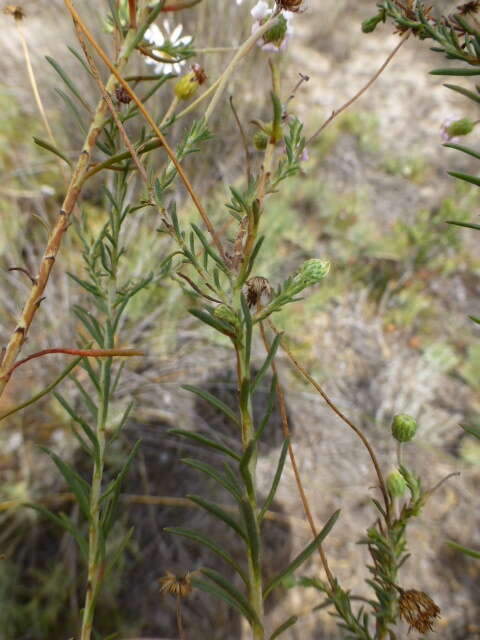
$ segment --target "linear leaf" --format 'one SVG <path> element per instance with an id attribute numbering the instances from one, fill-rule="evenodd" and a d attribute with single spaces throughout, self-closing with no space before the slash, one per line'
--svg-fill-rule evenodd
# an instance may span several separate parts
<path id="1" fill-rule="evenodd" d="M 219 573 L 211 569 L 203 568 L 205 569 L 201 569 L 202 574 L 206 576 L 225 592 L 233 599 L 235 600 L 244 614 L 251 623 L 255 623 L 261 626 L 260 622 L 257 615 L 244 595 L 239 591 L 227 580 Z"/>
<path id="2" fill-rule="evenodd" d="M 330 518 L 319 534 L 316 537 L 295 559 L 268 584 L 264 591 L 264 598 L 266 599 L 271 591 L 280 584 L 282 580 L 288 576 L 306 561 L 311 554 L 316 550 L 326 537 L 334 525 L 340 514 L 340 510 L 337 510 Z"/>
<path id="3" fill-rule="evenodd" d="M 480 96 L 479 96 L 473 92 L 458 85 L 454 85 L 445 83 L 444 86 L 469 98 L 474 101 L 478 103 L 480 103 Z"/>
<path id="4" fill-rule="evenodd" d="M 269 369 L 278 349 L 282 335 L 281 333 L 276 335 L 265 360 L 255 378 L 252 384 L 252 393 L 261 382 Z"/>
<path id="5" fill-rule="evenodd" d="M 165 527 L 164 531 L 182 536 L 194 541 L 208 548 L 230 565 L 240 576 L 246 585 L 248 583 L 248 579 L 244 572 L 238 564 L 229 553 L 225 551 L 211 540 L 211 539 L 204 536 L 197 532 L 180 527 Z"/>
<path id="6" fill-rule="evenodd" d="M 290 441 L 288 437 L 287 439 L 285 439 L 277 466 L 275 474 L 270 491 L 260 512 L 258 517 L 260 522 L 262 521 L 266 512 L 270 507 L 273 501 L 282 475 Z"/>
<path id="7" fill-rule="evenodd" d="M 67 86 L 86 110 L 90 113 L 92 112 L 91 108 L 86 102 L 81 95 L 80 91 L 76 88 L 73 82 L 67 74 L 62 68 L 57 61 L 49 56 L 45 56 L 47 61 L 48 61 L 62 79 Z"/>
<path id="8" fill-rule="evenodd" d="M 234 485 L 221 473 L 216 469 L 207 463 L 195 459 L 185 458 L 181 461 L 189 466 L 198 470 L 215 480 L 218 484 L 226 489 L 237 501 L 241 501 L 241 496 Z"/>
<path id="9" fill-rule="evenodd" d="M 249 612 L 242 607 L 235 598 L 234 598 L 227 592 L 214 583 L 204 581 L 197 578 L 192 579 L 192 585 L 196 588 L 207 593 L 215 596 L 223 600 L 236 609 L 248 620 L 249 618 Z"/>
<path id="10" fill-rule="evenodd" d="M 270 389 L 267 401 L 267 406 L 265 414 L 259 426 L 255 435 L 255 440 L 260 440 L 267 425 L 273 412 L 274 406 L 275 406 L 276 394 L 277 377 L 275 374 L 272 378 Z"/>
<path id="11" fill-rule="evenodd" d="M 75 104 L 71 98 L 65 92 L 58 88 L 54 89 L 62 99 L 68 108 L 72 113 L 78 124 L 83 134 L 86 134 L 87 129 L 77 108 Z"/>
<path id="12" fill-rule="evenodd" d="M 197 443 L 225 454 L 237 461 L 240 461 L 240 456 L 228 447 L 209 438 L 201 434 L 195 432 L 177 429 L 170 429 L 168 433 L 189 439 Z"/>
<path id="13" fill-rule="evenodd" d="M 197 309 L 189 309 L 189 313 L 193 315 L 206 324 L 210 326 L 216 330 L 226 335 L 231 336 L 232 334 L 232 326 L 223 321 L 218 318 L 214 318 L 209 314 Z"/>
<path id="14" fill-rule="evenodd" d="M 462 424 L 460 424 L 460 426 L 464 431 L 477 438 L 480 439 L 480 429 L 470 426 Z"/>
<path id="15" fill-rule="evenodd" d="M 215 408 L 219 409 L 221 411 L 231 420 L 238 426 L 240 425 L 239 420 L 233 411 L 222 401 L 218 398 L 207 391 L 201 389 L 195 386 L 191 385 L 183 385 L 182 388 L 195 394 L 204 400 Z"/>
<path id="16" fill-rule="evenodd" d="M 55 453 L 46 447 L 40 445 L 40 449 L 46 453 L 53 461 L 63 476 L 67 484 L 75 496 L 82 512 L 86 519 L 88 520 L 90 516 L 89 500 L 90 490 L 90 486 L 69 464 L 64 461 Z"/>
<path id="17" fill-rule="evenodd" d="M 53 395 L 67 412 L 74 421 L 81 427 L 85 434 L 91 442 L 94 448 L 95 453 L 98 461 L 99 451 L 99 445 L 97 437 L 95 433 L 85 420 L 78 415 L 65 399 L 63 396 L 56 392 Z"/>
<path id="18" fill-rule="evenodd" d="M 85 560 L 88 558 L 88 547 L 87 542 L 80 532 L 68 517 L 63 513 L 59 516 L 43 506 L 31 503 L 24 503 L 24 506 L 34 509 L 68 532 L 74 537 Z"/>
<path id="19" fill-rule="evenodd" d="M 246 541 L 246 535 L 244 531 L 234 518 L 231 517 L 222 507 L 199 496 L 188 494 L 187 498 L 207 511 L 216 517 L 222 520 L 241 537 Z"/>
<path id="20" fill-rule="evenodd" d="M 298 620 L 298 616 L 293 615 L 289 618 L 276 629 L 272 634 L 270 638 L 270 640 L 274 640 L 279 637 L 282 633 L 295 624 Z"/>
<path id="21" fill-rule="evenodd" d="M 478 559 L 480 559 L 480 552 L 474 550 L 463 546 L 459 544 L 452 541 L 447 541 L 447 543 L 450 547 L 459 551 L 471 557 Z"/>
<path id="22" fill-rule="evenodd" d="M 246 498 L 241 501 L 241 509 L 246 529 L 248 543 L 252 560 L 253 568 L 260 572 L 260 550 L 261 546 L 257 519 L 252 507 Z"/>
<path id="23" fill-rule="evenodd" d="M 480 70 L 476 69 L 460 68 L 439 68 L 441 69 L 436 69 L 429 72 L 432 75 L 439 75 L 460 76 L 475 76 L 480 75 Z"/>
<path id="24" fill-rule="evenodd" d="M 445 221 L 449 224 L 453 224 L 452 225 L 464 227 L 469 228 L 476 230 L 480 230 L 480 225 L 475 224 L 473 223 L 469 223 L 454 221 Z"/>
<path id="25" fill-rule="evenodd" d="M 472 184 L 476 186 L 480 186 L 480 178 L 459 172 L 448 171 L 450 172 L 446 172 L 451 176 Z"/>
<path id="26" fill-rule="evenodd" d="M 37 137 L 33 137 L 34 142 L 40 147 L 54 154 L 59 157 L 63 160 L 71 167 L 71 163 L 67 156 L 65 155 L 58 149 L 52 144 Z"/>
<path id="27" fill-rule="evenodd" d="M 480 160 L 480 153 L 468 147 L 449 142 L 451 143 L 445 143 L 443 146 L 447 148 L 451 148 L 465 153 L 475 158 Z"/>

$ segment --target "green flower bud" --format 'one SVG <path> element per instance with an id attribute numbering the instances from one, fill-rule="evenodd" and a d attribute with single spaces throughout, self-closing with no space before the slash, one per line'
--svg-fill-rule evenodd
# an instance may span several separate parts
<path id="1" fill-rule="evenodd" d="M 407 487 L 407 484 L 404 477 L 399 471 L 395 469 L 388 475 L 387 480 L 387 484 L 388 490 L 390 494 L 393 498 L 399 498 L 403 496 Z"/>
<path id="2" fill-rule="evenodd" d="M 381 10 L 377 15 L 363 21 L 361 26 L 363 33 L 370 33 L 374 31 L 380 22 L 385 22 L 385 11 Z"/>
<path id="3" fill-rule="evenodd" d="M 280 15 L 277 20 L 276 24 L 269 30 L 264 34 L 263 39 L 264 43 L 273 43 L 276 47 L 280 47 L 287 33 L 287 28 L 288 24 L 287 21 L 283 15 Z"/>
<path id="4" fill-rule="evenodd" d="M 463 118 L 453 122 L 448 128 L 447 132 L 450 138 L 458 136 L 463 136 L 469 134 L 475 128 L 475 123 L 471 119 L 467 118 Z"/>
<path id="5" fill-rule="evenodd" d="M 412 440 L 417 430 L 418 426 L 416 420 L 407 414 L 396 414 L 393 419 L 391 428 L 393 437 L 399 442 L 408 442 Z"/>
<path id="6" fill-rule="evenodd" d="M 226 305 L 223 304 L 219 306 L 214 310 L 214 315 L 221 320 L 225 321 L 230 324 L 237 328 L 239 325 L 239 320 L 233 310 Z"/>
<path id="7" fill-rule="evenodd" d="M 254 134 L 253 139 L 253 143 L 256 149 L 261 151 L 266 149 L 268 143 L 269 137 L 264 131 L 259 131 Z"/>
<path id="8" fill-rule="evenodd" d="M 195 94 L 199 87 L 207 78 L 202 68 L 198 64 L 194 64 L 191 71 L 179 79 L 179 80 L 174 87 L 174 93 L 179 100 L 188 100 Z"/>
<path id="9" fill-rule="evenodd" d="M 295 279 L 295 280 L 299 279 L 307 286 L 311 286 L 321 281 L 329 272 L 331 264 L 328 260 L 314 259 L 310 259 L 305 261 Z"/>

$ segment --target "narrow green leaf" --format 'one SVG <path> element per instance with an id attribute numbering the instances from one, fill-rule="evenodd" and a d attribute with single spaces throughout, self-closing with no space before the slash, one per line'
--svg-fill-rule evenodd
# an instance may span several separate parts
<path id="1" fill-rule="evenodd" d="M 480 552 L 474 550 L 463 546 L 459 544 L 452 541 L 447 541 L 448 546 L 461 552 L 464 554 L 477 559 L 480 559 Z"/>
<path id="2" fill-rule="evenodd" d="M 204 400 L 212 406 L 217 409 L 218 409 L 238 426 L 240 425 L 239 420 L 235 414 L 225 403 L 215 396 L 204 390 L 192 385 L 183 385 L 182 388 L 195 394 Z"/>
<path id="3" fill-rule="evenodd" d="M 89 495 L 90 497 L 90 486 L 69 464 L 64 461 L 55 453 L 46 447 L 40 445 L 40 449 L 46 453 L 53 461 L 63 476 L 68 486 L 75 496 L 82 512 L 86 519 L 89 520 L 90 516 Z"/>
<path id="4" fill-rule="evenodd" d="M 255 623 L 261 626 L 260 622 L 257 615 L 244 595 L 239 591 L 227 580 L 219 573 L 211 569 L 203 568 L 205 569 L 201 569 L 202 574 L 206 576 L 232 598 L 238 604 L 238 608 L 240 608 L 251 624 Z"/>
<path id="5" fill-rule="evenodd" d="M 451 148 L 457 150 L 458 150 L 480 160 L 480 153 L 468 147 L 461 145 L 460 145 L 453 143 L 445 143 L 443 146 L 447 148 Z"/>
<path id="6" fill-rule="evenodd" d="M 76 120 L 82 133 L 85 134 L 87 133 L 87 129 L 85 123 L 84 123 L 80 114 L 75 104 L 71 98 L 65 92 L 58 88 L 54 89 L 62 99 L 67 107 L 71 112 Z"/>
<path id="7" fill-rule="evenodd" d="M 191 226 L 194 231 L 200 240 L 203 246 L 205 251 L 217 264 L 222 271 L 228 274 L 228 270 L 226 266 L 218 254 L 213 250 L 204 234 L 196 224 L 192 223 Z"/>
<path id="8" fill-rule="evenodd" d="M 475 224 L 473 223 L 469 223 L 454 221 L 445 221 L 449 224 L 462 227 L 470 228 L 476 230 L 480 230 L 480 225 Z"/>
<path id="9" fill-rule="evenodd" d="M 52 144 L 37 137 L 33 137 L 35 144 L 48 151 L 49 151 L 59 157 L 67 163 L 71 167 L 71 163 L 67 156 L 65 155 L 58 149 Z"/>
<path id="10" fill-rule="evenodd" d="M 480 178 L 459 172 L 448 171 L 450 172 L 446 172 L 451 176 L 472 184 L 478 186 L 480 186 Z"/>
<path id="11" fill-rule="evenodd" d="M 57 525 L 64 529 L 73 536 L 77 543 L 85 561 L 88 559 L 88 547 L 87 542 L 71 520 L 64 514 L 57 515 L 43 506 L 31 503 L 24 503 L 25 506 L 33 509 L 49 519 Z"/>
<path id="12" fill-rule="evenodd" d="M 276 629 L 273 633 L 270 638 L 270 640 L 274 640 L 277 638 L 285 631 L 295 624 L 298 620 L 298 616 L 293 615 L 289 618 Z"/>
<path id="13" fill-rule="evenodd" d="M 264 591 L 264 598 L 266 599 L 272 590 L 280 584 L 282 580 L 291 574 L 300 566 L 305 562 L 324 540 L 334 525 L 340 514 L 340 510 L 337 510 L 330 518 L 321 531 L 311 543 L 289 564 L 287 568 L 280 572 L 267 586 Z"/>
<path id="14" fill-rule="evenodd" d="M 195 432 L 177 429 L 170 429 L 167 433 L 189 439 L 195 442 L 211 449 L 216 450 L 229 456 L 238 462 L 240 460 L 240 456 L 228 447 L 209 438 L 201 434 Z"/>
<path id="15" fill-rule="evenodd" d="M 245 357 L 246 363 L 250 363 L 251 352 L 252 334 L 253 328 L 252 317 L 248 305 L 247 301 L 244 295 L 242 293 L 241 298 L 241 302 L 242 310 L 244 318 L 245 326 Z"/>
<path id="16" fill-rule="evenodd" d="M 226 335 L 231 336 L 232 334 L 232 326 L 224 322 L 217 318 L 215 318 L 208 314 L 202 311 L 194 309 L 189 309 L 189 313 L 193 315 L 206 324 L 210 326 L 216 330 Z"/>
<path id="17" fill-rule="evenodd" d="M 213 479 L 221 486 L 227 490 L 237 501 L 241 501 L 241 496 L 238 492 L 235 486 L 231 484 L 229 480 L 221 473 L 216 469 L 207 463 L 195 459 L 185 458 L 181 461 L 189 466 L 200 471 Z"/>
<path id="18" fill-rule="evenodd" d="M 283 471 L 290 441 L 288 437 L 287 439 L 285 439 L 277 466 L 275 474 L 270 491 L 260 512 L 258 517 L 259 523 L 263 520 L 265 514 L 270 507 L 273 501 L 281 478 Z"/>
<path id="19" fill-rule="evenodd" d="M 187 529 L 179 527 L 165 527 L 164 531 L 185 537 L 195 542 L 204 546 L 212 551 L 230 565 L 241 577 L 245 584 L 248 584 L 248 578 L 237 562 L 233 559 L 229 553 L 225 551 L 211 540 L 212 539 L 204 536 L 197 532 Z"/>
<path id="20" fill-rule="evenodd" d="M 265 238 L 263 234 L 257 241 L 251 254 L 247 271 L 246 276 L 248 278 L 254 266 L 255 262 L 255 261 L 264 242 Z"/>
<path id="21" fill-rule="evenodd" d="M 91 115 L 92 111 L 90 107 L 83 98 L 79 90 L 75 86 L 73 82 L 67 74 L 62 68 L 59 63 L 49 56 L 46 56 L 46 60 L 48 61 L 58 74 L 70 90 L 75 96 L 85 109 L 86 109 Z"/>
<path id="22" fill-rule="evenodd" d="M 245 498 L 240 502 L 241 510 L 246 529 L 248 545 L 250 550 L 251 559 L 254 569 L 259 572 L 261 571 L 260 558 L 260 550 L 261 546 L 258 523 L 255 512 L 247 499 Z"/>
<path id="23" fill-rule="evenodd" d="M 248 495 L 253 495 L 255 491 L 253 479 L 249 467 L 249 465 L 253 455 L 256 453 L 256 440 L 251 440 L 247 446 L 244 453 L 241 458 L 239 466 L 240 472 L 243 478 L 245 485 L 246 491 Z"/>
<path id="24" fill-rule="evenodd" d="M 446 84 L 444 84 L 444 86 L 469 98 L 474 101 L 478 103 L 480 103 L 480 98 L 478 95 L 473 92 L 458 85 Z"/>
<path id="25" fill-rule="evenodd" d="M 262 381 L 267 372 L 270 367 L 273 360 L 276 354 L 283 334 L 277 334 L 271 346 L 266 358 L 259 371 L 255 377 L 252 386 L 252 393 L 258 386 Z"/>
<path id="26" fill-rule="evenodd" d="M 192 585 L 200 590 L 223 600 L 240 612 L 240 614 L 249 620 L 250 613 L 249 609 L 244 609 L 240 603 L 227 592 L 214 583 L 201 580 L 197 578 L 192 578 Z"/>
<path id="27" fill-rule="evenodd" d="M 464 431 L 477 438 L 480 439 L 480 429 L 468 425 L 462 424 L 460 424 L 460 426 Z"/>
<path id="28" fill-rule="evenodd" d="M 74 421 L 81 427 L 85 434 L 92 444 L 95 454 L 97 461 L 99 460 L 99 445 L 97 437 L 95 433 L 85 420 L 79 416 L 69 404 L 63 396 L 55 392 L 53 395 L 67 412 Z"/>
<path id="29" fill-rule="evenodd" d="M 469 68 L 439 68 L 441 69 L 436 69 L 429 72 L 432 75 L 462 76 L 475 76 L 480 75 L 480 70 L 476 68 L 473 69 Z"/>
<path id="30" fill-rule="evenodd" d="M 213 515 L 224 522 L 243 539 L 246 540 L 246 535 L 244 531 L 234 518 L 231 517 L 222 507 L 199 496 L 188 494 L 187 498 Z"/>
<path id="31" fill-rule="evenodd" d="M 267 425 L 273 412 L 275 404 L 276 396 L 277 376 L 273 375 L 267 402 L 267 406 L 265 414 L 257 430 L 254 438 L 258 441 L 260 440 Z"/>
<path id="32" fill-rule="evenodd" d="M 81 55 L 77 50 L 70 46 L 67 47 L 74 56 L 81 64 L 86 72 L 93 78 L 93 74 L 91 70 L 88 66 L 83 59 Z"/>

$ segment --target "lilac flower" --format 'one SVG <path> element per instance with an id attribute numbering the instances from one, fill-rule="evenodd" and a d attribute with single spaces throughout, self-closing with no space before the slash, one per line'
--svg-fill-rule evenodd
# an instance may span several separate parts
<path id="1" fill-rule="evenodd" d="M 458 143 L 461 135 L 462 136 L 469 134 L 477 124 L 468 118 L 462 118 L 450 116 L 445 119 L 442 124 L 440 130 L 440 134 L 441 138 L 444 143 Z"/>

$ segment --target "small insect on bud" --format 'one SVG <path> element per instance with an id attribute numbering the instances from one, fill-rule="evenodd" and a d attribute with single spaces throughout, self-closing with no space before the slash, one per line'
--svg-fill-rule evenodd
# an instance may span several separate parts
<path id="1" fill-rule="evenodd" d="M 399 607 L 400 615 L 410 626 L 409 631 L 415 629 L 421 633 L 426 633 L 432 630 L 436 618 L 440 617 L 440 609 L 430 597 L 426 593 L 415 590 L 408 590 L 406 591 L 400 590 Z"/>
<path id="2" fill-rule="evenodd" d="M 202 67 L 198 64 L 194 64 L 191 71 L 182 77 L 176 84 L 174 88 L 174 93 L 179 100 L 188 100 L 195 94 L 199 86 L 207 80 L 207 77 Z"/>
<path id="3" fill-rule="evenodd" d="M 388 490 L 392 498 L 399 498 L 403 496 L 407 487 L 407 484 L 404 477 L 399 471 L 395 469 L 388 475 L 387 480 L 387 484 Z"/>
<path id="4" fill-rule="evenodd" d="M 394 416 L 391 427 L 392 435 L 397 441 L 402 443 L 411 441 L 415 436 L 418 426 L 416 420 L 407 414 L 398 414 Z"/>
<path id="5" fill-rule="evenodd" d="M 115 92 L 115 96 L 118 102 L 124 104 L 128 104 L 130 103 L 132 98 L 128 92 L 123 86 L 120 86 L 116 88 Z"/>

